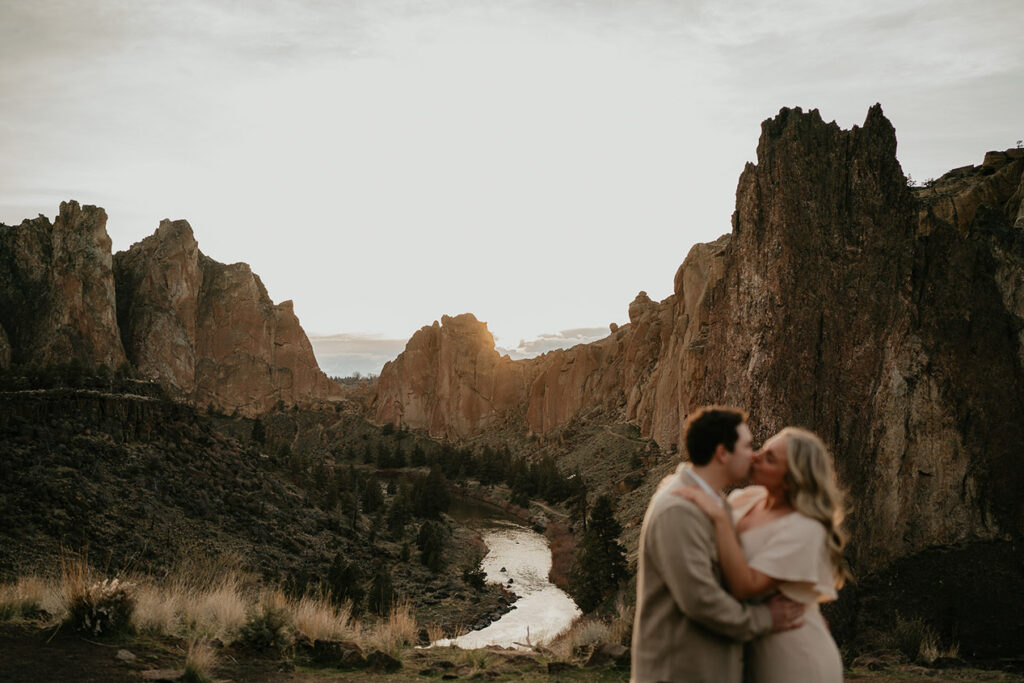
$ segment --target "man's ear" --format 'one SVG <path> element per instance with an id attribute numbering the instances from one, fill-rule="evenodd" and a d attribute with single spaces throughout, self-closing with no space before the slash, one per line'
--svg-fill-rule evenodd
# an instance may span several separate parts
<path id="1" fill-rule="evenodd" d="M 726 447 L 722 444 L 718 444 L 713 454 L 713 458 L 712 458 L 715 462 L 724 463 L 727 457 L 730 453 Z"/>

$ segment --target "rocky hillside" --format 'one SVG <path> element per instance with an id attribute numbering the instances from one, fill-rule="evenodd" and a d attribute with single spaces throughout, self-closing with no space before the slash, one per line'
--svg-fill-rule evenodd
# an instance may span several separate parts
<path id="1" fill-rule="evenodd" d="M 227 412 L 254 415 L 282 402 L 289 405 L 311 403 L 337 394 L 339 390 L 319 369 L 310 344 L 288 301 L 274 305 L 259 278 L 244 264 L 223 265 L 201 254 L 187 221 L 163 221 L 154 235 L 113 256 L 103 209 L 64 202 L 54 223 L 42 216 L 15 226 L 0 225 L 0 366 L 47 366 L 74 363 L 87 367 L 102 365 L 114 369 L 129 361 L 144 377 L 160 381 L 173 395 Z"/>
<path id="2" fill-rule="evenodd" d="M 666 450 L 679 449 L 682 422 L 691 408 L 714 401 L 749 407 L 757 434 L 762 438 L 787 424 L 801 424 L 820 432 L 834 450 L 843 484 L 852 492 L 852 560 L 861 577 L 880 576 L 905 560 L 942 548 L 964 556 L 949 567 L 964 567 L 976 544 L 997 544 L 1003 564 L 1024 535 L 1024 470 L 1017 455 L 1024 438 L 1024 150 L 988 153 L 981 165 L 956 169 L 924 188 L 910 188 L 896 159 L 896 132 L 876 104 L 862 126 L 847 130 L 823 121 L 816 110 L 785 109 L 762 125 L 756 164 L 748 164 L 740 176 L 731 235 L 694 247 L 675 275 L 673 296 L 656 303 L 642 293 L 629 305 L 629 322 L 600 341 L 525 361 L 499 359 L 482 324 L 465 315 L 417 332 L 406 352 L 382 371 L 374 410 L 377 421 L 401 423 L 448 439 L 480 435 L 496 424 L 516 423 L 521 431 L 543 436 L 556 435 L 574 420 L 596 417 L 632 423 Z"/>

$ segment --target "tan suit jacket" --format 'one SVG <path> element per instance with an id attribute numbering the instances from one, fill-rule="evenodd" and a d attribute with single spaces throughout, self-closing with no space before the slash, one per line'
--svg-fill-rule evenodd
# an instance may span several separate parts
<path id="1" fill-rule="evenodd" d="M 741 604 L 723 589 L 713 524 L 693 503 L 673 494 L 672 490 L 686 483 L 697 483 L 690 477 L 687 465 L 680 465 L 671 483 L 655 493 L 648 507 L 641 530 L 637 584 L 637 599 L 632 644 L 632 681 L 639 683 L 667 681 L 740 683 L 743 674 L 742 644 L 771 630 L 771 615 L 767 606 Z"/>

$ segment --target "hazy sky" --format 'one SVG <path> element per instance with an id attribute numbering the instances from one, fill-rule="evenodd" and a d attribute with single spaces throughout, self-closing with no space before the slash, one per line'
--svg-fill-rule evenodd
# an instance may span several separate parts
<path id="1" fill-rule="evenodd" d="M 785 105 L 816 109 L 845 128 L 862 122 L 869 106 L 879 101 L 896 127 L 903 170 L 920 180 L 981 160 L 985 150 L 1011 148 L 1024 134 L 1024 3 L 1019 0 L 821 2 L 817 0 L 764 2 L 621 0 L 367 0 L 178 0 L 0 0 L 0 223 L 56 213 L 60 200 L 72 199 L 106 208 L 115 251 L 152 234 L 161 218 L 188 219 L 205 254 L 223 262 L 249 262 L 276 301 L 291 299 L 307 333 L 402 341 L 437 318 L 469 311 L 488 323 L 500 346 L 526 353 L 627 318 L 626 305 L 642 289 L 658 300 L 670 294 L 673 274 L 692 245 L 728 232 L 739 172 L 754 157 L 760 122 Z"/>

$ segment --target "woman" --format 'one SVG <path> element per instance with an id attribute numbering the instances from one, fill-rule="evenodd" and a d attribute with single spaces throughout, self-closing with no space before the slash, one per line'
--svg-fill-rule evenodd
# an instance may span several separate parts
<path id="1" fill-rule="evenodd" d="M 758 683 L 813 681 L 840 683 L 843 679 L 841 658 L 817 604 L 833 600 L 847 577 L 841 554 L 847 538 L 840 525 L 843 517 L 841 496 L 836 485 L 832 460 L 820 438 L 809 431 L 788 426 L 768 441 L 752 460 L 751 479 L 754 485 L 733 491 L 728 498 L 736 522 L 735 529 L 726 509 L 700 488 L 687 486 L 675 492 L 693 502 L 714 521 L 720 562 L 728 591 L 740 600 L 769 596 L 777 591 L 806 606 L 801 627 L 768 635 L 753 642 L 747 652 L 749 679 Z"/>

